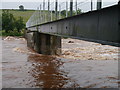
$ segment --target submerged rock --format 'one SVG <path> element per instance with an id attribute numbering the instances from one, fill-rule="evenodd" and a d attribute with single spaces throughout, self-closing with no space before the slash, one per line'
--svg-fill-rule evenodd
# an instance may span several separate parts
<path id="1" fill-rule="evenodd" d="M 74 41 L 70 41 L 67 43 L 74 43 Z"/>

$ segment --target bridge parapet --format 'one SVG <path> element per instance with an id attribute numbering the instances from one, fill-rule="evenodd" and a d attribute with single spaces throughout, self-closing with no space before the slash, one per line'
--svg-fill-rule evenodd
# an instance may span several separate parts
<path id="1" fill-rule="evenodd" d="M 58 47 L 61 47 L 61 38 L 59 37 L 64 36 L 69 37 L 82 39 L 85 40 L 93 41 L 105 44 L 108 44 L 118 46 L 120 45 L 120 5 L 118 4 L 110 7 L 109 7 L 98 10 L 85 13 L 70 17 L 54 21 L 39 24 L 38 22 L 36 25 L 32 24 L 27 26 L 27 30 L 34 32 L 33 38 L 35 36 L 36 38 L 32 41 L 39 40 L 36 42 L 44 43 L 42 42 L 47 42 L 42 46 L 39 44 L 33 44 L 38 46 L 37 47 L 43 48 L 44 47 L 49 47 L 44 49 L 42 53 L 41 49 L 36 49 L 36 51 L 37 51 L 44 54 L 46 52 L 47 54 L 49 54 L 45 51 L 48 50 L 50 55 L 51 53 L 49 52 L 53 52 L 56 53 L 56 50 L 60 48 Z M 51 38 L 54 37 L 53 41 L 51 41 Z M 50 42 L 48 46 L 48 44 L 45 44 L 49 42 Z M 51 50 L 52 47 L 55 50 Z M 36 32 L 40 34 L 35 34 Z M 58 40 L 56 39 L 59 38 Z M 57 44 L 52 44 L 55 43 Z M 37 39 L 38 38 L 40 39 Z M 44 40 L 41 40 L 42 39 Z"/>

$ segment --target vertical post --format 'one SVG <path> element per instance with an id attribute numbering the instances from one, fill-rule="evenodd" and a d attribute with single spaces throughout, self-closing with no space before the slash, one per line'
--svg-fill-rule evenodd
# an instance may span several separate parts
<path id="1" fill-rule="evenodd" d="M 78 14 L 77 11 L 77 0 L 76 1 L 76 16 Z"/>
<path id="2" fill-rule="evenodd" d="M 40 5 L 40 23 L 42 23 L 42 18 L 41 7 L 41 3 Z"/>
<path id="3" fill-rule="evenodd" d="M 48 21 L 50 21 L 49 13 L 50 7 L 50 0 L 48 0 Z"/>
<path id="4" fill-rule="evenodd" d="M 44 16 L 45 12 L 45 0 L 43 0 L 43 22 L 45 22 L 45 14 Z"/>
<path id="5" fill-rule="evenodd" d="M 73 0 L 70 0 L 70 16 L 74 15 L 73 14 Z"/>
<path id="6" fill-rule="evenodd" d="M 37 24 L 38 26 L 39 14 L 39 7 L 37 7 L 37 18 L 36 16 L 37 20 Z"/>
<path id="7" fill-rule="evenodd" d="M 35 16 L 36 10 L 33 15 L 34 20 L 33 18 L 34 24 L 35 26 Z"/>
<path id="8" fill-rule="evenodd" d="M 56 0 L 55 5 L 55 14 L 56 16 L 55 17 L 57 21 L 57 10 L 58 4 L 58 0 Z"/>
<path id="9" fill-rule="evenodd" d="M 37 10 L 36 8 L 35 17 L 35 25 L 37 25 Z"/>
<path id="10" fill-rule="evenodd" d="M 102 6 L 102 0 L 97 0 L 97 10 L 100 10 Z"/>
<path id="11" fill-rule="evenodd" d="M 52 9 L 51 11 L 51 22 L 52 20 Z"/>
<path id="12" fill-rule="evenodd" d="M 47 22 L 47 20 L 46 15 L 47 17 L 46 13 L 44 14 L 45 18 L 45 22 Z"/>
<path id="13" fill-rule="evenodd" d="M 66 17 L 68 17 L 68 1 L 66 0 Z"/>
<path id="14" fill-rule="evenodd" d="M 34 17 L 34 25 L 36 25 L 36 12 L 35 10 Z"/>
<path id="15" fill-rule="evenodd" d="M 51 9 L 51 22 L 52 20 L 52 7 Z"/>
<path id="16" fill-rule="evenodd" d="M 40 20 L 41 22 L 40 17 L 40 7 L 38 7 L 39 11 L 38 9 L 39 13 L 39 23 L 40 25 Z"/>
<path id="17" fill-rule="evenodd" d="M 91 0 L 91 12 L 93 9 L 93 1 Z"/>
<path id="18" fill-rule="evenodd" d="M 59 19 L 61 19 L 61 5 L 59 3 Z"/>

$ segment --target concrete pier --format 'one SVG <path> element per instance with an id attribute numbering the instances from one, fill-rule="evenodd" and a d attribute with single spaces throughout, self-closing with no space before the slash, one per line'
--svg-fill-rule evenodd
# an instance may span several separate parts
<path id="1" fill-rule="evenodd" d="M 61 37 L 47 34 L 40 33 L 36 31 L 37 32 L 31 32 L 27 33 L 27 43 L 28 47 L 32 48 L 33 49 L 37 52 L 41 54 L 50 55 L 60 55 L 61 53 Z"/>

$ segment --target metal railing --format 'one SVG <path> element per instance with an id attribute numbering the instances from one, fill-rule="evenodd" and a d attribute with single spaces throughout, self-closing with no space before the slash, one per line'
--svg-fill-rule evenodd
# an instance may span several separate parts
<path id="1" fill-rule="evenodd" d="M 97 0 L 63 0 L 65 1 L 55 0 L 43 0 L 37 8 L 37 9 L 34 13 L 30 18 L 26 24 L 26 27 L 36 26 L 34 25 L 42 24 L 48 22 L 54 21 L 56 20 L 65 18 L 76 15 L 87 12 L 94 10 L 96 10 L 96 8 L 102 8 L 102 4 L 104 9 L 105 5 L 104 4 L 103 1 L 102 3 L 98 2 L 100 4 L 97 4 Z M 108 6 L 116 4 L 118 1 L 116 0 L 116 2 L 111 2 L 111 5 L 109 2 L 106 6 L 108 5 Z M 98 1 L 102 1 L 101 0 L 98 0 Z"/>

